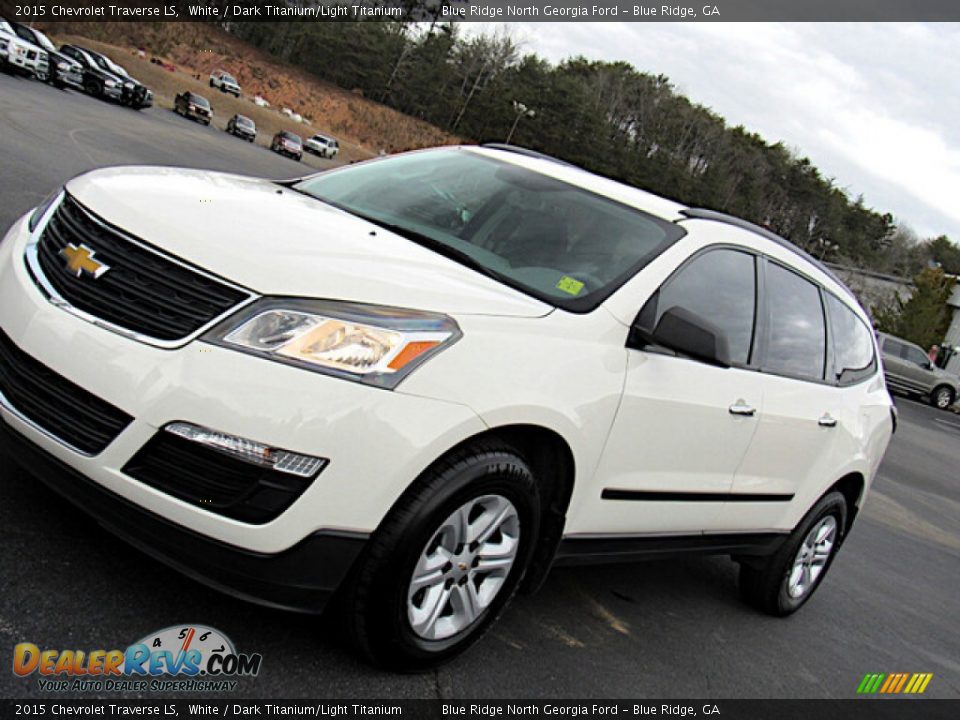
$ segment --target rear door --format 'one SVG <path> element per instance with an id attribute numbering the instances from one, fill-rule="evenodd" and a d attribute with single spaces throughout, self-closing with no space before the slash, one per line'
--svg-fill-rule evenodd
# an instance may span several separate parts
<path id="1" fill-rule="evenodd" d="M 806 488 L 820 485 L 833 471 L 838 447 L 855 447 L 855 440 L 850 435 L 860 424 L 856 411 L 843 401 L 843 390 L 836 385 L 831 374 L 832 361 L 828 354 L 828 322 L 825 302 L 826 294 L 819 286 L 787 267 L 771 260 L 763 262 L 763 305 L 765 317 L 760 342 L 760 375 L 763 379 L 764 408 L 752 443 L 735 475 L 731 500 L 725 510 L 724 529 L 757 532 L 780 528 L 795 499 L 804 502 Z"/>
<path id="2" fill-rule="evenodd" d="M 695 255 L 678 269 L 643 307 L 637 321 L 652 330 L 665 310 L 678 306 L 693 312 L 720 328 L 727 337 L 734 368 L 717 367 L 654 348 L 630 351 L 622 401 L 596 474 L 603 490 L 600 503 L 587 503 L 576 520 L 577 526 L 602 528 L 605 533 L 695 533 L 718 528 L 735 472 L 751 443 L 763 405 L 760 375 L 751 368 L 755 337 L 757 280 L 755 255 L 731 248 L 712 248 Z"/>
<path id="3" fill-rule="evenodd" d="M 903 343 L 902 359 L 904 376 L 912 388 L 921 393 L 929 393 L 936 378 L 932 370 L 932 365 L 927 354 L 918 346 L 907 343 Z"/>

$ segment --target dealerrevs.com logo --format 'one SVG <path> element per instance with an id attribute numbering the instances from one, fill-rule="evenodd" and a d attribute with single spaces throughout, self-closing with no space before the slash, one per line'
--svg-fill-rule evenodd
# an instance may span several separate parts
<path id="1" fill-rule="evenodd" d="M 48 692 L 93 692 L 192 691 L 205 692 L 234 691 L 242 677 L 254 677 L 259 673 L 262 660 L 261 653 L 238 653 L 230 639 L 216 629 L 200 625 L 183 625 L 169 627 L 149 635 L 123 649 L 102 650 L 42 649 L 34 643 L 25 642 L 14 646 L 13 672 L 20 677 L 38 676 L 38 690 Z"/>

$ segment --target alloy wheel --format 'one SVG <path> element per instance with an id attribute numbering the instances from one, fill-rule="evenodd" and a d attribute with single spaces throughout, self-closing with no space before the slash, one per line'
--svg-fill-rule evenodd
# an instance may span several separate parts
<path id="1" fill-rule="evenodd" d="M 476 622 L 493 601 L 505 583 L 516 558 L 519 546 L 520 522 L 518 512 L 511 501 L 500 495 L 485 495 L 466 502 L 442 522 L 425 546 L 415 566 L 407 591 L 407 614 L 411 629 L 420 637 L 429 640 L 443 640 L 461 632 Z"/>
<path id="2" fill-rule="evenodd" d="M 834 550 L 836 543 L 838 526 L 836 518 L 832 515 L 827 515 L 814 525 L 802 543 L 795 557 L 793 565 L 787 578 L 787 591 L 791 598 L 798 599 L 809 593 L 824 570 Z"/>

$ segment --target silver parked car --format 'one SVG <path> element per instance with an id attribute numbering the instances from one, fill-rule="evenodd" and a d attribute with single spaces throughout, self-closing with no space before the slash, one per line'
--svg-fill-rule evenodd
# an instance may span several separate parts
<path id="1" fill-rule="evenodd" d="M 955 401 L 960 393 L 960 378 L 935 366 L 921 347 L 900 338 L 880 333 L 884 370 L 887 383 L 890 389 L 913 395 L 919 395 L 930 399 L 931 404 L 940 409 L 949 408 Z"/>

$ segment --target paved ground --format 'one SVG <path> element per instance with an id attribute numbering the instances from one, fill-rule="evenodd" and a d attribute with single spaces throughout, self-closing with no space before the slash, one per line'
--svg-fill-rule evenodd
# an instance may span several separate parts
<path id="1" fill-rule="evenodd" d="M 538 596 L 520 598 L 480 646 L 440 672 L 404 677 L 367 669 L 339 647 L 321 623 L 244 604 L 198 585 L 123 545 L 0 455 L 0 668 L 16 642 L 29 641 L 53 648 L 119 647 L 157 629 L 187 621 L 207 623 L 227 632 L 241 650 L 264 653 L 263 672 L 240 689 L 248 697 L 614 697 L 851 697 L 864 672 L 934 672 L 927 696 L 960 698 L 960 417 L 900 399 L 902 423 L 883 465 L 871 499 L 816 599 L 795 617 L 783 621 L 760 616 L 738 603 L 735 565 L 722 558 L 555 571 Z M 297 175 L 305 167 L 157 108 L 139 113 L 0 74 L 0 226 L 4 227 L 70 176 L 99 165 L 133 163 L 181 164 L 277 177 Z M 21 681 L 0 669 L 0 697 L 36 695 L 34 681 Z"/>

